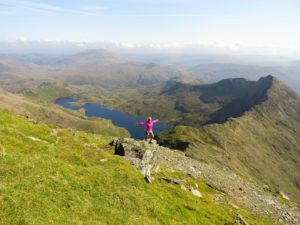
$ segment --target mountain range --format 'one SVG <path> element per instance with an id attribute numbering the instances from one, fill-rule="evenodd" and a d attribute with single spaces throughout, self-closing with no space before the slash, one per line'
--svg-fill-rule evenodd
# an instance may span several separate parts
<path id="1" fill-rule="evenodd" d="M 26 78 L 58 80 L 64 81 L 71 84 L 82 85 L 96 85 L 107 88 L 131 88 L 143 85 L 155 84 L 172 77 L 176 76 L 180 76 L 184 73 L 179 70 L 170 68 L 171 67 L 150 63 L 146 63 L 125 59 L 120 56 L 104 50 L 101 49 L 97 50 L 90 50 L 76 54 L 57 57 L 45 57 L 38 61 L 36 60 L 36 56 L 27 58 L 21 55 L 4 55 L 0 56 L 0 78 L 7 81 L 11 79 L 16 80 L 16 78 L 22 79 Z"/>
<path id="2" fill-rule="evenodd" d="M 298 219 L 288 219 L 283 215 L 272 216 L 264 212 L 257 217 L 250 213 L 262 210 L 256 203 L 241 205 L 242 193 L 236 199 L 233 193 L 242 192 L 244 187 L 234 187 L 234 180 L 247 183 L 247 199 L 256 189 L 266 200 L 268 207 L 287 208 L 296 213 L 300 202 L 300 97 L 296 92 L 275 76 L 255 71 L 250 67 L 214 64 L 197 66 L 183 69 L 153 63 L 130 60 L 125 57 L 101 49 L 87 51 L 71 55 L 52 56 L 36 55 L 0 55 L 0 118 L 2 122 L 0 146 L 0 180 L 6 185 L 1 187 L 0 200 L 4 200 L 4 208 L 0 205 L 0 224 L 26 224 L 26 218 L 33 220 L 34 215 L 23 207 L 24 199 L 20 197 L 24 193 L 32 199 L 37 199 L 37 204 L 31 208 L 35 210 L 48 202 L 49 207 L 42 210 L 48 221 L 55 214 L 54 223 L 71 223 L 75 221 L 87 221 L 95 225 L 99 219 L 109 223 L 110 219 L 117 224 L 123 224 L 130 220 L 134 224 L 180 224 L 180 218 L 184 218 L 191 224 L 210 224 L 211 220 L 218 224 L 245 223 L 243 219 L 236 219 L 236 214 L 242 215 L 253 224 L 273 224 L 275 218 L 279 224 L 297 224 Z M 115 138 L 126 138 L 130 134 L 123 128 L 114 126 L 112 122 L 104 119 L 88 118 L 83 110 L 71 111 L 55 105 L 55 100 L 63 97 L 73 97 L 79 100 L 78 104 L 89 102 L 99 103 L 135 115 L 153 116 L 168 124 L 170 128 L 167 132 L 157 134 L 156 138 L 162 147 L 165 166 L 174 164 L 180 172 L 162 168 L 155 177 L 153 188 L 147 186 L 133 168 L 120 157 L 111 155 L 112 147 L 108 144 Z M 205 193 L 204 199 L 199 201 L 188 195 L 178 186 L 166 185 L 165 180 L 173 176 L 181 182 L 196 183 Z M 222 184 L 208 182 L 212 176 L 213 170 L 223 171 L 226 177 L 230 177 L 229 186 L 222 188 Z M 181 172 L 180 167 L 185 161 L 201 163 L 202 168 L 210 167 L 202 171 L 192 166 Z M 218 80 L 226 74 L 237 75 L 245 70 L 250 72 L 237 77 Z M 37 212 L 38 224 L 45 222 L 42 215 Z M 16 180 L 29 180 L 19 185 L 17 181 L 9 182 L 12 177 Z M 70 215 L 69 208 L 73 213 L 86 212 L 76 217 Z M 248 77 L 260 77 L 257 81 L 241 78 Z M 175 198 L 179 200 L 170 209 L 166 206 L 171 205 Z M 130 211 L 136 211 L 134 218 L 128 217 Z M 18 216 L 14 204 L 23 212 Z M 57 199 L 51 197 L 52 191 L 59 195 Z M 223 211 L 222 215 L 214 213 L 215 209 Z M 105 208 L 101 211 L 97 204 L 103 204 Z M 189 169 L 195 176 L 189 179 Z M 145 143 L 141 141 L 136 144 L 142 147 Z M 60 217 L 57 212 L 62 210 L 64 214 Z M 135 146 L 128 146 L 135 153 Z M 299 62 L 294 62 L 293 66 L 297 68 Z M 144 201 L 151 202 L 148 208 Z M 31 192 L 35 188 L 42 191 Z M 56 172 L 50 168 L 59 168 Z M 168 217 L 162 219 L 162 213 Z M 174 149 L 172 153 L 166 148 Z M 203 173 L 200 178 L 195 175 Z M 155 201 L 150 200 L 155 195 Z"/>

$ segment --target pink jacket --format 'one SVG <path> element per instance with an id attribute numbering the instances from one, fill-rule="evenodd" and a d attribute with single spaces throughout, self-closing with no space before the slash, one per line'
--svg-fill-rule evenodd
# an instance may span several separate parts
<path id="1" fill-rule="evenodd" d="M 158 119 L 154 119 L 154 120 L 142 122 L 138 122 L 135 124 L 142 125 L 146 125 L 146 131 L 148 132 L 152 132 L 152 130 L 154 123 L 158 122 Z"/>

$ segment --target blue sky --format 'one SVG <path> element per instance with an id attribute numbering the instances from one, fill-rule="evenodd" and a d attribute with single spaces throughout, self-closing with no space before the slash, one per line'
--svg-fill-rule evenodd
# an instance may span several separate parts
<path id="1" fill-rule="evenodd" d="M 300 51 L 300 1 L 296 0 L 87 0 L 83 1 L 75 0 L 0 0 L 0 29 L 1 33 L 0 40 L 21 40 L 88 41 L 134 43 L 202 43 L 218 45 L 245 46 L 245 48 L 257 48 L 261 46 L 267 46 L 296 51 Z"/>

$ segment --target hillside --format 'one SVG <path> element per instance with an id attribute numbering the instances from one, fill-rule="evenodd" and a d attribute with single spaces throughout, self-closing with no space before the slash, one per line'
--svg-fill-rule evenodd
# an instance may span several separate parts
<path id="1" fill-rule="evenodd" d="M 280 81 L 272 76 L 260 79 L 260 91 L 255 90 L 252 95 L 248 95 L 244 99 L 244 103 L 240 100 L 231 102 L 229 106 L 220 110 L 229 114 L 233 109 L 237 108 L 246 110 L 234 119 L 230 116 L 220 122 L 220 124 L 208 124 L 198 128 L 182 126 L 176 127 L 168 133 L 159 136 L 160 142 L 168 146 L 175 148 L 181 148 L 187 155 L 199 160 L 227 167 L 247 177 L 251 177 L 259 180 L 271 186 L 274 192 L 284 192 L 295 201 L 300 202 L 300 188 L 299 184 L 300 158 L 300 103 L 299 96 L 293 91 Z M 253 106 L 248 107 L 249 104 Z"/>
<path id="2" fill-rule="evenodd" d="M 103 224 L 232 224 L 245 219 L 252 224 L 272 224 L 269 219 L 253 215 L 241 207 L 219 203 L 212 198 L 219 193 L 210 187 L 202 181 L 180 173 L 162 169 L 154 175 L 155 181 L 150 185 L 145 182 L 141 174 L 137 171 L 122 158 L 103 152 L 112 138 L 80 132 L 71 133 L 68 129 L 59 129 L 40 124 L 34 124 L 19 116 L 14 116 L 7 111 L 0 109 L 0 128 L 0 200 L 0 224 Z M 186 185 L 195 185 L 201 189 L 203 197 L 199 198 L 175 185 L 169 184 L 164 181 L 164 177 L 172 177 L 185 180 Z"/>
<path id="3" fill-rule="evenodd" d="M 34 102 L 21 96 L 17 95 L 1 90 L 0 91 L 0 108 L 4 109 L 8 109 L 15 114 L 24 116 L 28 118 L 32 121 L 55 125 L 59 127 L 68 128 L 72 128 L 77 130 L 106 135 L 128 137 L 129 135 L 128 131 L 123 128 L 117 127 L 113 125 L 111 121 L 103 119 L 97 118 L 87 118 L 84 114 L 84 112 L 76 112 L 69 110 L 64 109 L 55 105 L 51 103 L 44 103 L 50 101 L 60 94 L 58 90 L 63 90 L 62 93 L 64 94 L 68 93 L 63 89 L 56 86 L 56 90 L 52 88 L 54 87 L 44 84 L 38 88 L 39 92 L 37 95 L 41 103 Z M 49 94 L 49 87 L 52 91 L 50 96 Z"/>

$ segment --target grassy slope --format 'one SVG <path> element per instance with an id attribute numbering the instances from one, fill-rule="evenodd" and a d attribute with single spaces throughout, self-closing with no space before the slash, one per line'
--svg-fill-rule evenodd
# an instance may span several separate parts
<path id="1" fill-rule="evenodd" d="M 76 112 L 69 110 L 63 109 L 55 105 L 48 103 L 38 104 L 17 95 L 2 91 L 0 94 L 0 108 L 5 108 L 9 109 L 13 112 L 20 115 L 27 116 L 32 119 L 36 121 L 45 123 L 49 124 L 53 124 L 60 127 L 66 127 L 84 131 L 106 135 L 128 137 L 129 133 L 125 129 L 114 126 L 111 121 L 103 119 L 92 119 L 86 118 L 82 112 Z M 43 94 L 49 99 L 51 98 L 48 94 Z M 46 87 L 47 91 L 50 87 Z M 41 91 L 39 92 L 46 93 Z"/>
<path id="2" fill-rule="evenodd" d="M 172 147 L 176 148 L 190 144 L 186 154 L 197 159 L 215 163 L 232 168 L 234 170 L 244 175 L 260 179 L 265 183 L 271 185 L 274 191 L 283 191 L 296 201 L 300 203 L 300 183 L 299 179 L 300 175 L 300 125 L 299 110 L 300 103 L 299 98 L 282 84 L 275 80 L 275 84 L 267 93 L 268 100 L 250 110 L 241 117 L 229 120 L 222 124 L 216 124 L 208 125 L 198 129 L 190 127 L 178 126 L 168 134 L 160 136 L 160 141 Z"/>
<path id="3" fill-rule="evenodd" d="M 79 132 L 74 135 L 66 129 L 58 129 L 57 136 L 50 136 L 52 128 L 45 125 L 38 125 L 30 123 L 22 117 L 11 115 L 7 110 L 0 110 L 0 224 L 116 224 L 233 224 L 236 209 L 223 205 L 219 205 L 212 200 L 213 190 L 199 181 L 189 178 L 189 182 L 198 183 L 205 198 L 200 199 L 174 185 L 164 183 L 159 177 L 171 176 L 176 177 L 184 175 L 163 171 L 159 172 L 153 185 L 148 185 L 140 174 L 121 158 L 101 151 L 112 138 Z M 239 209 L 240 213 L 252 224 L 268 224 L 267 220 L 250 216 L 245 210 Z M 104 158 L 108 161 L 100 161 Z"/>
<path id="4" fill-rule="evenodd" d="M 20 92 L 20 93 L 29 98 L 36 101 L 43 102 L 53 102 L 58 98 L 70 96 L 74 94 L 74 90 L 70 87 L 61 82 L 62 83 L 58 82 L 53 83 L 49 82 L 44 82 L 38 86 L 34 86 L 30 88 L 26 88 Z"/>

